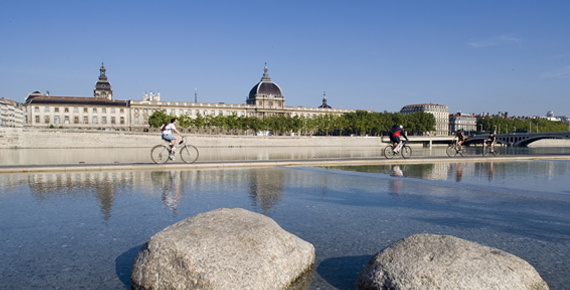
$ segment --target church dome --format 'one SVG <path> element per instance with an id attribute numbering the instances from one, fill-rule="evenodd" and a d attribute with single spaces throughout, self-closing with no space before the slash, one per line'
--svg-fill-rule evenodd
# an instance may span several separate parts
<path id="1" fill-rule="evenodd" d="M 278 85 L 271 81 L 268 75 L 268 70 L 266 65 L 264 68 L 264 74 L 260 82 L 253 86 L 254 87 L 250 90 L 248 100 L 252 100 L 254 103 L 256 98 L 270 97 L 273 98 L 282 98 L 283 94 L 281 89 Z"/>

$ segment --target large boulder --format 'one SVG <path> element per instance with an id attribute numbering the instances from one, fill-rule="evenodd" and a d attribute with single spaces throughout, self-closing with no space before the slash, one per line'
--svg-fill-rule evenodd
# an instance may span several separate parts
<path id="1" fill-rule="evenodd" d="M 285 231 L 269 217 L 238 208 L 239 209 L 220 209 L 193 216 L 168 227 L 151 237 L 141 248 L 136 257 L 132 268 L 131 281 L 133 289 L 285 289 L 313 268 L 315 253 L 313 245 Z"/>
<path id="2" fill-rule="evenodd" d="M 546 283 L 532 266 L 522 259 L 500 250 L 451 236 L 428 234 L 418 234 L 393 243 L 370 259 L 361 273 L 357 282 L 359 289 L 523 289 L 549 289 Z"/>

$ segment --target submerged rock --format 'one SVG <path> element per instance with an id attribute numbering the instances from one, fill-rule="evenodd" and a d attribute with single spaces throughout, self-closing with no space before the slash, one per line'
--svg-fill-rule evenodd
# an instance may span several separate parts
<path id="1" fill-rule="evenodd" d="M 312 268 L 316 254 L 313 245 L 285 231 L 269 217 L 242 209 L 219 209 L 193 216 L 168 227 L 151 237 L 141 248 L 135 259 L 132 269 L 131 280 L 133 289 L 285 289 Z"/>
<path id="2" fill-rule="evenodd" d="M 357 282 L 359 289 L 549 289 L 547 284 L 530 264 L 518 257 L 503 251 L 451 236 L 428 234 L 418 234 L 393 243 L 370 259 L 361 273 Z"/>

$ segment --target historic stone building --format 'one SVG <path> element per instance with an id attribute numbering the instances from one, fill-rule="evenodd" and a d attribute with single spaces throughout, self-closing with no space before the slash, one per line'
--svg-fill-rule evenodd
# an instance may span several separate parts
<path id="1" fill-rule="evenodd" d="M 430 113 L 434 115 L 436 120 L 436 130 L 429 133 L 438 136 L 447 136 L 449 131 L 449 118 L 448 107 L 443 105 L 428 103 L 430 104 L 419 104 L 407 105 L 402 108 L 400 112 L 404 114 L 410 114 L 416 112 L 423 112 Z"/>
<path id="2" fill-rule="evenodd" d="M 132 100 L 129 101 L 131 126 L 131 130 L 136 131 L 144 131 L 149 130 L 148 119 L 155 111 L 161 110 L 167 114 L 179 117 L 179 116 L 186 115 L 191 118 L 196 118 L 199 114 L 202 116 L 217 116 L 221 115 L 226 116 L 235 115 L 239 117 L 243 117 L 248 116 L 262 118 L 274 115 L 284 115 L 290 117 L 298 116 L 309 117 L 330 113 L 331 114 L 341 115 L 348 112 L 354 112 L 354 110 L 342 109 L 334 109 L 326 104 L 326 95 L 323 101 L 324 106 L 318 107 L 291 107 L 285 105 L 285 98 L 282 89 L 269 78 L 267 66 L 265 66 L 263 75 L 260 81 L 254 85 L 250 91 L 245 104 L 206 103 L 192 102 L 179 102 L 161 101 L 160 96 L 153 98 L 145 94 L 142 101 Z"/>
<path id="3" fill-rule="evenodd" d="M 102 65 L 100 69 L 100 76 L 95 86 L 94 97 L 84 97 L 52 96 L 48 93 L 44 94 L 38 91 L 34 91 L 27 96 L 24 102 L 26 109 L 26 125 L 32 127 L 47 128 L 45 127 L 88 129 L 129 130 L 130 123 L 128 102 L 120 100 L 112 100 L 112 94 L 111 85 L 107 80 L 105 67 Z"/>
<path id="4" fill-rule="evenodd" d="M 63 128 L 92 129 L 132 131 L 145 131 L 158 129 L 151 129 L 148 123 L 149 117 L 155 112 L 160 110 L 167 114 L 179 117 L 185 115 L 191 118 L 195 118 L 199 115 L 204 116 L 228 116 L 233 115 L 263 118 L 267 116 L 278 115 L 312 117 L 316 115 L 329 113 L 339 115 L 355 110 L 339 109 L 334 109 L 326 103 L 326 94 L 323 99 L 323 103 L 319 108 L 285 106 L 285 99 L 281 88 L 269 78 L 267 66 L 264 67 L 264 72 L 260 82 L 254 85 L 250 92 L 245 104 L 204 103 L 194 102 L 184 102 L 162 101 L 160 94 L 144 94 L 142 100 L 114 100 L 111 86 L 106 74 L 106 68 L 102 64 L 99 78 L 95 85 L 93 97 L 83 97 L 53 96 L 36 91 L 29 94 L 23 104 L 26 109 L 26 126 L 42 128 L 50 127 Z"/>

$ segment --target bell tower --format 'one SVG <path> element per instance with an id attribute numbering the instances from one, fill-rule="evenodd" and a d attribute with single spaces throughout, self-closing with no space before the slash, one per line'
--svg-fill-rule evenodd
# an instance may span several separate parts
<path id="1" fill-rule="evenodd" d="M 105 99 L 112 100 L 112 94 L 111 85 L 107 79 L 106 74 L 106 70 L 103 64 L 103 62 L 100 68 L 100 74 L 99 79 L 97 82 L 95 86 L 94 95 L 95 98 L 100 98 Z"/>

